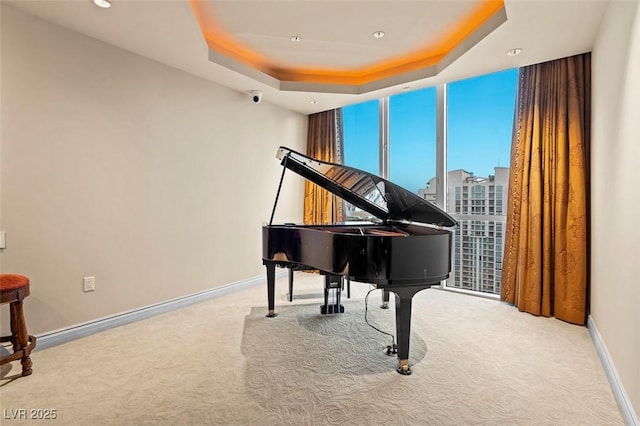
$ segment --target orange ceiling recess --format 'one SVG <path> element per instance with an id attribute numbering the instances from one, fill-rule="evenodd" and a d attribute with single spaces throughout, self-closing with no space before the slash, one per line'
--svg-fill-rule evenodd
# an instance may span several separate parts
<path id="1" fill-rule="evenodd" d="M 190 5 L 209 50 L 209 60 L 280 90 L 359 94 L 434 76 L 506 21 L 507 17 L 503 0 L 479 0 L 465 2 L 469 6 L 451 22 L 447 22 L 438 34 L 432 34 L 411 49 L 399 50 L 382 58 L 377 57 L 373 62 L 358 66 L 342 67 L 329 62 L 322 66 L 293 63 L 271 57 L 269 53 L 241 41 L 241 37 L 226 29 L 224 23 L 216 14 L 215 1 L 190 0 Z M 262 37 L 286 37 L 281 34 L 258 34 Z M 274 1 L 272 8 L 281 7 L 282 3 Z M 438 15 L 428 16 L 428 20 L 439 20 Z M 443 6 L 448 2 L 426 2 Z M 367 2 L 362 2 L 364 8 Z M 298 34 L 288 34 L 287 37 Z"/>

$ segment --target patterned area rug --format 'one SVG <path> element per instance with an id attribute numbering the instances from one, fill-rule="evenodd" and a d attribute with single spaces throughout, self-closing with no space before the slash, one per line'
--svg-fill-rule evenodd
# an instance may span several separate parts
<path id="1" fill-rule="evenodd" d="M 369 424 L 402 416 L 401 408 L 387 402 L 382 404 L 377 400 L 394 394 L 393 399 L 401 400 L 411 396 L 410 386 L 388 388 L 388 382 L 405 379 L 409 385 L 411 377 L 403 377 L 396 373 L 397 357 L 386 355 L 385 348 L 392 343 L 390 338 L 369 327 L 364 320 L 364 306 L 362 301 L 346 301 L 345 305 L 346 313 L 338 315 L 320 315 L 318 305 L 299 305 L 282 307 L 277 318 L 265 320 L 264 308 L 254 309 L 246 319 L 241 351 L 247 360 L 246 389 L 258 403 L 271 411 L 269 424 L 288 422 L 308 425 L 312 419 L 324 417 L 328 424 L 343 424 L 355 421 L 352 410 L 357 407 L 362 416 L 358 421 Z M 369 310 L 368 320 L 379 328 L 393 332 L 395 326 L 393 310 L 382 310 L 376 307 Z M 423 339 L 415 334 L 410 343 L 412 364 L 419 362 L 426 356 L 427 348 Z"/>
<path id="2" fill-rule="evenodd" d="M 364 323 L 364 298 L 345 301 L 345 314 L 320 316 L 318 304 L 280 304 L 277 318 L 266 320 L 264 308 L 253 308 L 245 318 L 241 349 L 246 360 L 245 389 L 262 415 L 257 417 L 235 415 L 215 417 L 220 424 L 406 424 L 411 425 L 540 424 L 621 424 L 617 409 L 601 373 L 595 352 L 577 349 L 590 347 L 586 329 L 569 325 L 553 319 L 536 318 L 495 301 L 426 289 L 415 297 L 410 359 L 414 374 L 407 377 L 395 373 L 396 357 L 388 357 L 383 350 L 392 341 Z M 394 332 L 395 318 L 394 309 L 382 310 L 370 299 L 367 316 L 370 322 L 385 331 Z"/>

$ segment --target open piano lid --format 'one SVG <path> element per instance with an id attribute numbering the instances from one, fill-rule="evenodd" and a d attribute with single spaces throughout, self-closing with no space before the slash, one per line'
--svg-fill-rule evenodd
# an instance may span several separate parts
<path id="1" fill-rule="evenodd" d="M 351 204 L 385 221 L 389 220 L 418 222 L 449 227 L 457 226 L 457 221 L 439 208 L 405 189 L 380 177 L 355 168 L 313 159 L 286 147 L 280 147 L 276 157 L 281 160 L 282 165 L 340 197 Z"/>

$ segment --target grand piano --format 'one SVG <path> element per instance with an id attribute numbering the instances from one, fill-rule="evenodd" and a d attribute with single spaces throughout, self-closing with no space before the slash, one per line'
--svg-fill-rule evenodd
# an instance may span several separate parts
<path id="1" fill-rule="evenodd" d="M 282 162 L 283 170 L 270 222 L 262 228 L 262 255 L 267 275 L 268 311 L 267 317 L 275 317 L 275 267 L 318 269 L 322 273 L 347 277 L 352 281 L 369 283 L 380 289 L 395 293 L 395 304 L 398 372 L 405 375 L 411 374 L 409 355 L 412 298 L 418 291 L 438 285 L 449 276 L 451 265 L 451 228 L 457 225 L 456 221 L 441 209 L 399 186 L 375 175 L 348 166 L 315 160 L 286 147 L 279 147 L 276 157 Z M 349 224 L 316 225 L 272 224 L 284 174 L 288 169 L 315 183 L 376 218 L 376 222 Z"/>

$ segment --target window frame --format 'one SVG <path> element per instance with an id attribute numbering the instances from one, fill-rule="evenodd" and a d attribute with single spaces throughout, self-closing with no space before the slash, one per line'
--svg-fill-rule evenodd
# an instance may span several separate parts
<path id="1" fill-rule="evenodd" d="M 448 200 L 448 174 L 447 165 L 448 129 L 448 83 L 436 84 L 435 115 L 436 132 L 435 149 L 435 205 L 447 212 Z M 389 180 L 390 170 L 390 96 L 378 98 L 378 116 L 379 176 Z M 498 193 L 500 199 L 504 196 L 505 188 L 496 186 L 494 200 L 487 200 L 481 205 L 471 206 L 472 209 L 477 207 L 486 212 L 493 207 L 492 215 L 501 215 L 502 211 L 498 212 L 497 203 Z M 499 299 L 500 295 L 478 290 L 469 290 L 446 286 L 447 280 L 440 281 L 439 288 L 449 291 L 464 293 L 495 299 Z M 458 238 L 461 244 L 466 237 L 459 235 L 462 228 L 471 226 L 466 222 L 452 231 L 454 238 Z M 455 194 L 451 194 L 455 201 L 460 203 L 460 213 L 467 214 L 464 204 L 464 194 L 459 201 Z M 501 258 L 494 261 L 494 273 L 500 273 L 495 269 L 503 263 Z M 503 229 L 494 229 L 491 236 L 495 239 L 499 233 L 503 234 Z M 472 192 L 468 197 L 468 201 L 474 199 Z M 458 205 L 454 204 L 454 210 L 458 214 Z M 456 274 L 458 270 L 454 268 L 451 274 Z M 463 245 L 453 245 L 462 249 Z M 453 256 L 452 262 L 459 258 Z M 483 185 L 482 191 L 486 191 Z M 496 252 L 501 253 L 502 249 Z M 485 229 L 485 233 L 490 232 Z M 481 288 L 482 283 L 478 283 Z M 492 202 L 494 206 L 490 206 Z"/>

